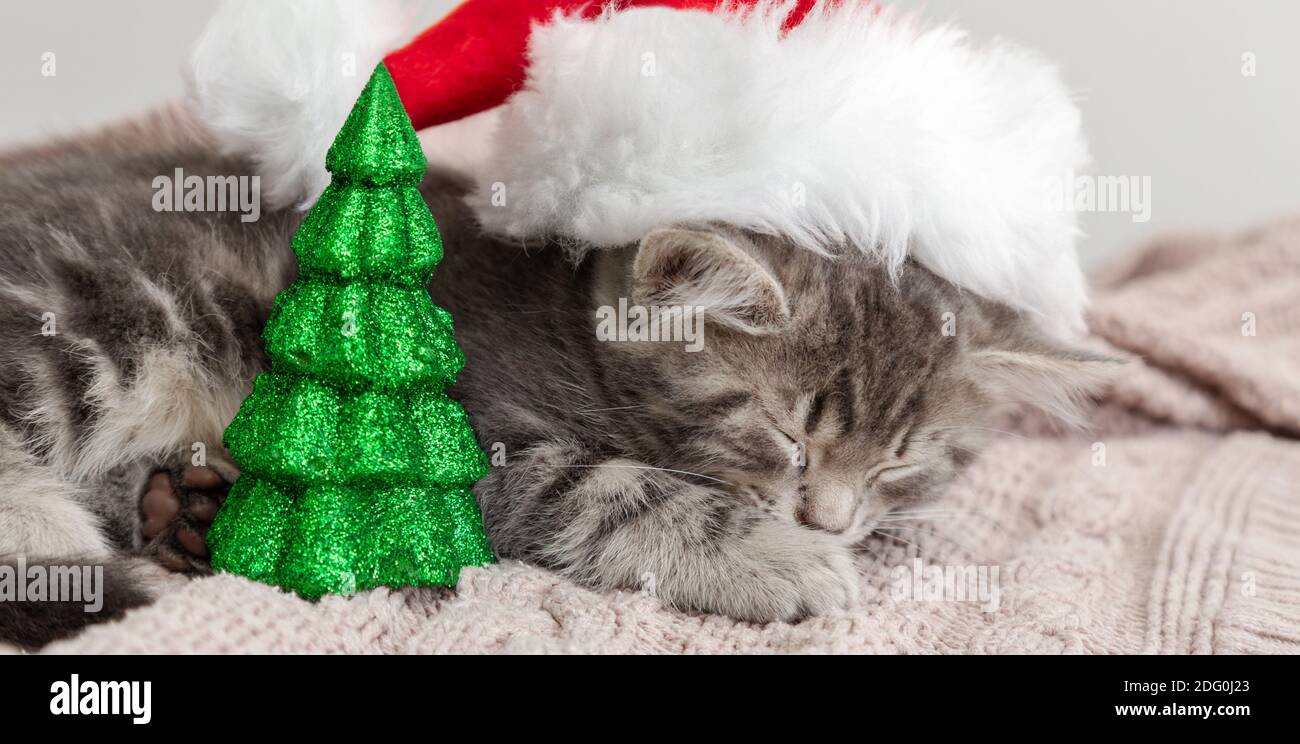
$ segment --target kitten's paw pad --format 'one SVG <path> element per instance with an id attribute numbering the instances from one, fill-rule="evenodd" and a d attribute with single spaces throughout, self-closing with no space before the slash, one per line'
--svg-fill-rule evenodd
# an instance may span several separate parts
<path id="1" fill-rule="evenodd" d="M 182 572 L 202 572 L 208 570 L 208 550 L 205 538 L 207 530 L 231 486 L 215 470 L 206 467 L 186 466 L 155 472 L 148 481 L 141 499 L 142 529 L 146 553 L 171 570 Z"/>

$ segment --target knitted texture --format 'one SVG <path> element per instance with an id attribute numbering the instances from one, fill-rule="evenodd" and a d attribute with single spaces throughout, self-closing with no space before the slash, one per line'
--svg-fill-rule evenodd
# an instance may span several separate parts
<path id="1" fill-rule="evenodd" d="M 1025 416 L 1007 425 L 1016 433 L 990 446 L 938 507 L 950 511 L 893 538 L 874 539 L 862 561 L 863 606 L 851 612 L 790 625 L 755 626 L 716 616 L 695 616 L 664 609 L 651 595 L 587 591 L 549 572 L 513 562 L 464 570 L 456 595 L 425 589 L 377 590 L 350 598 L 326 597 L 317 604 L 231 575 L 191 580 L 171 576 L 158 603 L 49 647 L 48 653 L 273 652 L 424 653 L 434 652 L 753 653 L 773 652 L 994 653 L 1253 653 L 1300 652 L 1300 465 L 1300 307 L 1300 219 L 1232 237 L 1175 237 L 1145 247 L 1100 282 L 1092 322 L 1097 344 L 1141 356 L 1093 415 L 1091 433 L 1058 434 L 1042 420 Z M 896 577 L 919 558 L 924 566 L 997 566 L 998 608 L 975 602 L 899 598 Z M 1255 335 L 1243 335 L 1243 313 L 1253 313 Z"/>

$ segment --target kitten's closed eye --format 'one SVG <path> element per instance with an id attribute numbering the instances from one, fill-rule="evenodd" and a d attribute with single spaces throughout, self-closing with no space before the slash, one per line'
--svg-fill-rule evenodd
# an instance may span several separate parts
<path id="1" fill-rule="evenodd" d="M 869 485 L 874 485 L 877 483 L 890 483 L 895 482 L 919 473 L 922 469 L 922 465 L 916 464 L 901 464 L 878 470 L 872 478 Z"/>
<path id="2" fill-rule="evenodd" d="M 791 436 L 779 428 L 773 429 L 775 438 L 786 448 L 790 455 L 790 465 L 792 469 L 800 471 L 806 470 L 808 466 L 808 457 L 806 445 L 801 441 Z"/>
<path id="3" fill-rule="evenodd" d="M 898 439 L 893 455 L 896 460 L 904 460 L 913 444 L 913 439 L 916 435 L 916 430 L 914 426 L 904 430 Z"/>
<path id="4" fill-rule="evenodd" d="M 869 476 L 869 483 L 882 478 L 889 480 L 905 476 L 901 471 L 917 469 L 924 454 L 918 446 L 918 439 L 917 428 L 915 424 L 899 430 L 899 434 L 895 437 L 889 459 L 876 464 Z"/>

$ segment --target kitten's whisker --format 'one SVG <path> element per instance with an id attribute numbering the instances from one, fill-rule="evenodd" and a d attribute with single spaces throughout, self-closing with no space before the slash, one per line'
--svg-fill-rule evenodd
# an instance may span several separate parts
<path id="1" fill-rule="evenodd" d="M 956 547 L 968 555 L 973 556 L 978 552 L 972 545 L 958 541 L 950 536 L 942 534 L 936 530 L 927 530 L 919 526 L 908 527 L 904 526 L 893 526 L 885 529 L 892 530 L 903 529 L 928 535 L 940 541 Z"/>
<path id="2" fill-rule="evenodd" d="M 938 513 L 932 514 L 917 514 L 889 515 L 881 518 L 877 521 L 885 522 L 902 521 L 924 521 L 941 518 L 951 518 L 958 515 Z"/>
<path id="3" fill-rule="evenodd" d="M 948 441 L 943 443 L 943 446 L 962 451 L 977 456 L 983 453 L 983 449 L 977 449 L 969 447 L 965 447 Z"/>
<path id="4" fill-rule="evenodd" d="M 898 535 L 877 530 L 874 534 L 880 535 L 886 537 L 902 542 L 915 548 L 918 556 L 926 552 L 916 543 L 908 540 Z"/>
<path id="5" fill-rule="evenodd" d="M 910 516 L 916 516 L 920 515 L 929 516 L 973 516 L 978 518 L 991 519 L 987 515 L 978 511 L 962 508 L 948 508 L 929 511 L 922 511 L 924 510 L 900 513 Z"/>
<path id="6" fill-rule="evenodd" d="M 1026 434 L 996 428 L 976 426 L 950 426 L 948 427 L 937 427 L 929 431 L 933 432 L 954 431 L 966 430 L 983 431 L 1007 435 L 1017 438 L 1026 438 Z"/>
<path id="7" fill-rule="evenodd" d="M 633 405 L 590 409 L 586 408 L 577 410 L 578 413 L 584 414 L 633 409 L 646 407 L 642 404 L 635 404 Z"/>
<path id="8" fill-rule="evenodd" d="M 587 398 L 591 397 L 590 391 L 574 382 L 558 378 L 550 380 L 551 384 L 561 385 L 582 395 Z"/>
<path id="9" fill-rule="evenodd" d="M 927 511 L 919 510 L 917 511 L 893 512 L 884 515 L 879 519 L 888 520 L 898 518 L 923 518 L 937 516 L 949 516 L 956 513 L 950 510 L 939 510 Z"/>
<path id="10" fill-rule="evenodd" d="M 601 468 L 619 469 L 650 470 L 659 471 L 691 476 L 731 486 L 736 486 L 732 482 L 706 475 L 688 471 L 650 466 L 615 465 L 607 464 L 600 464 L 598 465 L 569 465 L 561 467 L 574 468 L 588 468 L 592 469 Z"/>
<path id="11" fill-rule="evenodd" d="M 878 563 L 883 562 L 883 556 L 868 545 L 865 538 L 852 546 L 855 552 L 862 551 L 869 553 L 872 558 Z"/>
<path id="12" fill-rule="evenodd" d="M 1008 534 L 1005 526 L 995 519 L 987 515 L 976 511 L 957 509 L 945 509 L 945 510 L 893 513 L 881 517 L 878 521 L 884 523 L 909 522 L 924 522 L 942 519 L 954 522 L 961 519 L 972 518 L 980 521 L 993 528 L 1000 534 L 1004 536 Z"/>

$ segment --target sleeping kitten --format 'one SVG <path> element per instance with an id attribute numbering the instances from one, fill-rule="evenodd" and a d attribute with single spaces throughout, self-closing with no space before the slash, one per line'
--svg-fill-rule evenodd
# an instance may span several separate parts
<path id="1" fill-rule="evenodd" d="M 448 248 L 430 288 L 435 301 L 450 311 L 469 364 L 451 393 L 463 403 L 494 466 L 475 488 L 497 554 L 538 563 L 593 588 L 636 588 L 648 585 L 669 605 L 756 621 L 791 620 L 852 606 L 859 590 L 853 550 L 886 512 L 934 497 L 973 458 L 983 439 L 980 423 L 997 404 L 1026 401 L 1066 413 L 1107 375 L 1105 361 L 1054 345 L 1013 311 L 962 292 L 914 264 L 895 279 L 855 250 L 831 260 L 760 235 L 716 225 L 665 226 L 635 245 L 568 261 L 563 245 L 515 247 L 479 234 L 461 199 L 467 185 L 452 174 L 432 172 L 422 188 Z M 169 113 L 86 140 L 0 156 L 0 440 L 0 554 L 36 560 L 117 564 L 122 556 L 152 556 L 176 570 L 205 570 L 205 528 L 236 471 L 219 443 L 221 433 L 267 360 L 259 338 L 273 298 L 295 275 L 288 240 L 302 215 L 277 211 L 249 225 L 232 212 L 154 212 L 152 178 L 178 168 L 204 175 L 248 173 L 248 164 L 217 157 L 203 134 L 182 115 Z M 603 308 L 616 308 L 629 305 L 704 308 L 703 346 L 694 352 L 683 341 L 602 341 L 595 330 Z M 36 619 L 35 608 L 0 601 L 0 637 L 36 645 L 78 623 Z"/>

